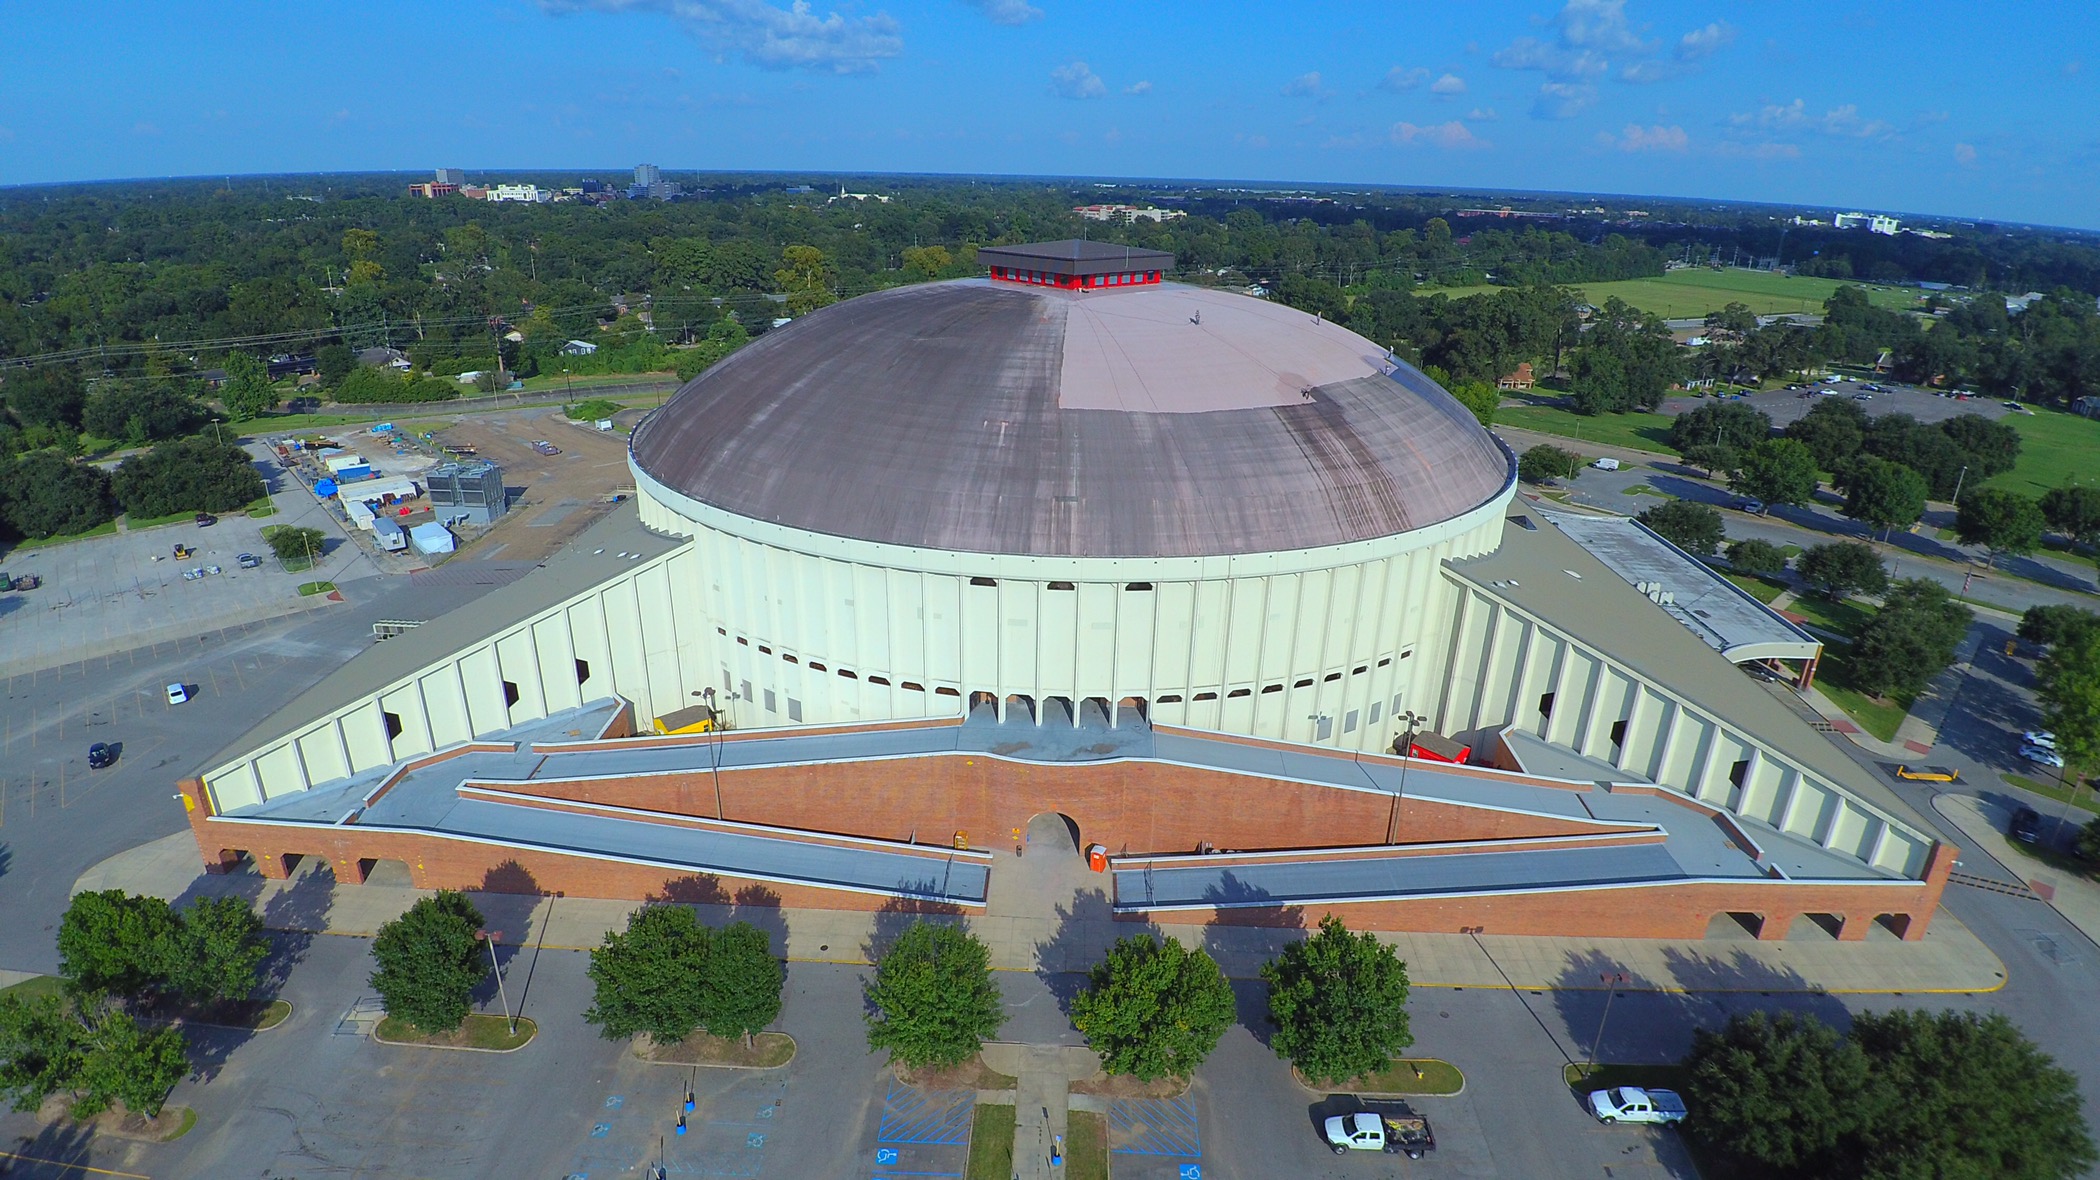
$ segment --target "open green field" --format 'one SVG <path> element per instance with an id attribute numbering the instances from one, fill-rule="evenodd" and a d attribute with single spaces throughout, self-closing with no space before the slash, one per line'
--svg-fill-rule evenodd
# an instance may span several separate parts
<path id="1" fill-rule="evenodd" d="M 1638 411 L 1621 414 L 1586 416 L 1550 406 L 1506 406 L 1496 411 L 1495 421 L 1498 425 L 1624 448 L 1668 454 L 1675 454 L 1667 441 L 1673 418 L 1660 414 Z"/>
<path id="2" fill-rule="evenodd" d="M 2002 419 L 2018 431 L 2022 439 L 2021 453 L 2013 470 L 1993 477 L 1986 485 L 2036 497 L 2051 489 L 2075 482 L 2093 482 L 2100 477 L 2100 421 L 2064 412 L 2044 409 L 2031 414 L 2014 414 Z"/>
<path id="3" fill-rule="evenodd" d="M 1732 269 L 1716 271 L 1701 267 L 1673 271 L 1660 277 L 1617 281 L 1573 286 L 1587 301 L 1600 306 L 1611 297 L 1669 319 L 1699 318 L 1732 302 L 1742 302 L 1756 315 L 1794 312 L 1821 313 L 1823 303 L 1840 286 L 1863 286 L 1873 305 L 1901 310 L 1917 306 L 1920 298 L 1915 290 L 1817 278 L 1793 277 L 1773 272 Z M 1415 295 L 1422 296 L 1440 292 L 1454 298 L 1496 291 L 1497 287 L 1486 285 L 1456 288 L 1416 288 Z"/>

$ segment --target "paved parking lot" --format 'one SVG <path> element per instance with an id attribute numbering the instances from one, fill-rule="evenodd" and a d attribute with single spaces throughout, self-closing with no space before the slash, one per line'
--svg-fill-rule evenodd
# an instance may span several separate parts
<path id="1" fill-rule="evenodd" d="M 1196 1103 L 1189 1097 L 1170 1099 L 1115 1100 L 1111 1102 L 1106 1121 L 1113 1172 L 1127 1180 L 1202 1180 L 1204 1175 L 1202 1133 Z"/>

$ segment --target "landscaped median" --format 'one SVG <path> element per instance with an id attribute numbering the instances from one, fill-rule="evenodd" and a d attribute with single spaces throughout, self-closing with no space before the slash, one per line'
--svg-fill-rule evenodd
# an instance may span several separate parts
<path id="1" fill-rule="evenodd" d="M 1317 1085 L 1294 1067 L 1293 1078 L 1303 1088 L 1312 1093 L 1346 1092 L 1367 1096 L 1449 1096 L 1464 1092 L 1465 1080 L 1461 1070 L 1449 1062 L 1432 1058 L 1400 1058 L 1392 1061 L 1386 1069 L 1340 1081 L 1334 1085 Z"/>
<path id="2" fill-rule="evenodd" d="M 791 1061 L 797 1050 L 796 1041 L 786 1033 L 764 1032 L 756 1034 L 748 1045 L 740 1038 L 715 1036 L 699 1031 L 678 1042 L 660 1045 L 646 1032 L 634 1037 L 632 1051 L 637 1060 L 655 1064 L 753 1069 L 781 1068 Z"/>
<path id="3" fill-rule="evenodd" d="M 500 1053 L 516 1051 L 530 1042 L 537 1033 L 536 1023 L 528 1018 L 516 1018 L 516 1032 L 511 1032 L 511 1020 L 503 1015 L 470 1014 L 459 1028 L 448 1031 L 426 1032 L 405 1020 L 391 1016 L 383 1018 L 374 1030 L 373 1039 L 386 1044 Z"/>

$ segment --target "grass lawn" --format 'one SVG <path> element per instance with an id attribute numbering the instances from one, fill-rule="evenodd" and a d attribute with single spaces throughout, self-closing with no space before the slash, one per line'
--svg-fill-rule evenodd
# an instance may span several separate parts
<path id="1" fill-rule="evenodd" d="M 2044 409 L 2032 414 L 2015 414 L 2002 418 L 2022 436 L 2021 453 L 2014 468 L 1993 478 L 1985 485 L 2035 496 L 2071 482 L 2093 482 L 2100 453 L 2100 421 L 2064 412 Z"/>
<path id="2" fill-rule="evenodd" d="M 1010 1180 L 1017 1110 L 1012 1104 L 1002 1105 L 979 1104 L 975 1109 L 967 1170 L 968 1180 Z M 1078 1111 L 1069 1116 L 1074 1122 L 1080 1116 Z"/>
<path id="3" fill-rule="evenodd" d="M 1859 629 L 1878 609 L 1852 598 L 1842 602 L 1834 602 L 1818 593 L 1811 591 L 1800 595 L 1785 609 L 1801 616 L 1813 624 L 1849 637 L 1855 635 Z"/>
<path id="4" fill-rule="evenodd" d="M 1729 302 L 1742 302 L 1758 315 L 1797 312 L 1821 313 L 1824 301 L 1841 286 L 1864 286 L 1872 305 L 1900 310 L 1919 306 L 1918 293 L 1914 290 L 1742 269 L 1712 270 L 1701 267 L 1673 271 L 1660 277 L 1574 285 L 1586 301 L 1600 306 L 1613 297 L 1667 319 L 1697 318 L 1721 309 Z M 1501 289 L 1490 285 L 1456 288 L 1417 288 L 1414 293 L 1420 297 L 1439 292 L 1456 299 Z"/>
<path id="5" fill-rule="evenodd" d="M 536 1024 L 528 1018 L 518 1018 L 516 1036 L 510 1035 L 507 1019 L 502 1015 L 470 1014 L 462 1027 L 451 1032 L 426 1033 L 406 1021 L 390 1016 L 381 1020 L 375 1031 L 376 1040 L 393 1043 L 439 1047 L 506 1051 L 526 1045 L 536 1035 Z"/>
<path id="6" fill-rule="evenodd" d="M 1670 501 L 1679 497 L 1659 490 L 1647 484 L 1637 484 L 1621 490 L 1622 494 L 1633 496 L 1648 496 Z"/>
<path id="7" fill-rule="evenodd" d="M 1879 740 L 1892 741 L 1913 700 L 1902 696 L 1885 699 L 1872 697 L 1848 684 L 1842 650 L 1826 647 L 1815 686 L 1828 698 Z"/>
<path id="8" fill-rule="evenodd" d="M 118 528 L 116 520 L 112 520 L 79 533 L 55 536 L 47 538 L 27 539 L 16 542 L 12 545 L 12 552 L 24 552 L 67 543 L 88 538 L 115 534 Z"/>
<path id="9" fill-rule="evenodd" d="M 1552 406 L 1515 406 L 1497 410 L 1495 424 L 1584 441 L 1665 454 L 1676 454 L 1667 441 L 1673 418 L 1664 415 L 1638 411 L 1621 414 L 1586 416 Z"/>
<path id="10" fill-rule="evenodd" d="M 156 517 L 134 518 L 127 514 L 124 518 L 125 527 L 129 530 L 135 530 L 183 522 L 194 521 L 195 511 L 179 511 L 174 513 Z"/>
<path id="11" fill-rule="evenodd" d="M 2100 793 L 2081 787 L 2068 791 L 2058 785 L 2055 779 L 2042 780 L 2018 774 L 2006 774 L 2002 776 L 2009 784 L 2060 802 L 2069 800 L 2074 807 L 2090 812 L 2100 813 Z"/>
<path id="12" fill-rule="evenodd" d="M 1722 575 L 1731 582 L 1763 603 L 1769 605 L 1789 588 L 1785 584 L 1765 578 L 1731 573 Z"/>
<path id="13" fill-rule="evenodd" d="M 337 588 L 333 582 L 327 581 L 313 581 L 301 584 L 298 588 L 298 593 L 302 596 L 310 596 L 332 592 Z"/>
<path id="14" fill-rule="evenodd" d="M 1067 1180 L 1108 1180 L 1110 1174 L 1107 1149 L 1106 1124 L 1103 1116 L 1094 1112 L 1073 1111 L 1068 1114 L 1065 1173 Z"/>
<path id="15" fill-rule="evenodd" d="M 755 1036 L 748 1051 L 738 1037 L 718 1037 L 698 1032 L 678 1044 L 660 1045 L 638 1038 L 635 1047 L 636 1056 L 657 1063 L 755 1068 L 775 1068 L 786 1064 L 796 1053 L 796 1043 L 788 1034 L 775 1032 L 762 1032 Z"/>
<path id="16" fill-rule="evenodd" d="M 62 980 L 58 976 L 39 975 L 10 986 L 0 989 L 0 998 L 12 998 L 28 1000 L 44 996 L 57 996 L 63 994 Z"/>
<path id="17" fill-rule="evenodd" d="M 245 515 L 252 519 L 261 519 L 276 514 L 276 510 L 270 497 L 266 494 L 252 502 L 241 510 Z"/>
<path id="18" fill-rule="evenodd" d="M 1440 1059 L 1394 1059 L 1386 1070 L 1350 1079 L 1339 1084 L 1338 1089 L 1360 1094 L 1417 1095 L 1449 1095 L 1459 1093 L 1464 1087 L 1464 1076 L 1458 1068 Z"/>
<path id="19" fill-rule="evenodd" d="M 2043 847 L 2039 844 L 2029 844 L 2013 839 L 2001 833 L 1997 836 L 2001 843 L 2019 856 L 2086 880 L 2093 880 L 2100 875 L 2100 865 Z M 2045 838 L 2053 834 L 2058 818 L 2052 815 L 2042 818 L 2042 831 Z M 2063 822 L 2068 834 L 2080 825 L 2084 817 L 2074 815 Z"/>
<path id="20" fill-rule="evenodd" d="M 571 389 L 585 389 L 603 386 L 659 381 L 677 381 L 676 372 L 653 372 L 622 374 L 574 375 L 566 377 L 558 372 L 551 375 L 543 374 L 522 380 L 525 392 L 567 391 Z"/>

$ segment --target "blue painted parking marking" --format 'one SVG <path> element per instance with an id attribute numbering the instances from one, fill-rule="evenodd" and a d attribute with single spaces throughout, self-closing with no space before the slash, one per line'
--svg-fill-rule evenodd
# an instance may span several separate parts
<path id="1" fill-rule="evenodd" d="M 1199 1164 L 1186 1164 L 1179 1167 L 1179 1180 L 1202 1180 L 1202 1170 Z"/>
<path id="2" fill-rule="evenodd" d="M 623 1104 L 623 1097 L 619 1095 L 611 1095 L 606 1098 L 604 1104 L 605 1109 L 615 1110 L 620 1109 Z"/>
<path id="3" fill-rule="evenodd" d="M 1112 1153 L 1197 1158 L 1202 1155 L 1197 1115 L 1193 1103 L 1186 1099 L 1138 1099 L 1112 1101 L 1109 1114 L 1109 1135 Z"/>
<path id="4" fill-rule="evenodd" d="M 590 1133 L 590 1138 L 606 1138 L 611 1128 L 611 1123 L 596 1123 Z"/>
<path id="5" fill-rule="evenodd" d="M 876 1142 L 948 1146 L 967 1145 L 974 1107 L 975 1091 L 925 1091 L 894 1083 L 886 1094 L 882 1118 L 876 1137 Z"/>
<path id="6" fill-rule="evenodd" d="M 761 1133 L 752 1133 L 747 1135 L 747 1147 L 755 1149 L 762 1149 L 765 1144 L 765 1134 Z"/>
<path id="7" fill-rule="evenodd" d="M 891 1148 L 878 1148 L 875 1153 L 875 1161 L 878 1166 L 884 1166 L 893 1165 L 899 1162 L 900 1154 L 898 1150 Z"/>

